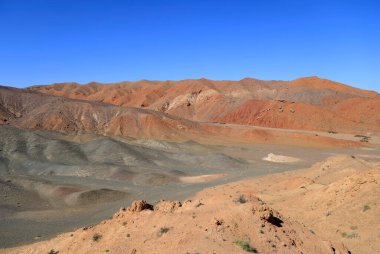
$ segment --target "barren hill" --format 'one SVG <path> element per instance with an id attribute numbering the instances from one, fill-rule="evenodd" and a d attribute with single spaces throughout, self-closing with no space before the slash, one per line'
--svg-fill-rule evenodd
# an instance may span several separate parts
<path id="1" fill-rule="evenodd" d="M 320 136 L 313 133 L 287 131 L 289 132 L 278 131 L 271 129 L 239 128 L 241 126 L 199 122 L 187 119 L 174 115 L 146 108 L 122 107 L 114 105 L 110 103 L 69 98 L 6 87 L 0 87 L 0 124 L 12 126 L 23 129 L 56 131 L 72 135 L 87 133 L 91 134 L 113 136 L 121 136 L 125 138 L 150 139 L 181 141 L 194 140 L 203 143 L 223 144 L 256 142 L 256 143 L 305 145 L 310 146 L 329 147 L 333 146 L 344 147 L 358 147 L 366 144 L 360 143 L 360 139 L 352 137 L 348 139 L 339 137 Z M 241 122 L 246 125 L 251 122 Z"/>
<path id="2" fill-rule="evenodd" d="M 26 92 L 18 89 L 4 87 L 0 87 L 0 124 L 6 124 L 21 128 L 39 130 L 53 130 L 69 134 L 90 133 L 96 134 L 115 135 L 137 138 L 142 137 L 156 139 L 185 140 L 195 134 L 200 138 L 204 133 L 200 125 L 196 123 L 177 117 L 147 109 L 129 108 L 124 108 L 105 103 L 80 100 L 75 100 L 62 97 L 53 96 L 30 92 Z"/>
<path id="3" fill-rule="evenodd" d="M 380 132 L 380 96 L 376 92 L 366 91 L 328 80 L 315 77 L 310 77 L 289 81 L 265 81 L 247 78 L 239 81 L 215 81 L 204 79 L 176 81 L 151 81 L 125 82 L 110 84 L 91 83 L 84 85 L 73 83 L 64 83 L 45 86 L 39 86 L 28 88 L 33 91 L 72 98 L 103 102 L 125 107 L 131 107 L 146 108 L 179 116 L 194 121 L 235 123 L 280 128 L 309 130 L 332 131 L 355 133 Z M 346 107 L 355 108 L 352 112 Z"/>

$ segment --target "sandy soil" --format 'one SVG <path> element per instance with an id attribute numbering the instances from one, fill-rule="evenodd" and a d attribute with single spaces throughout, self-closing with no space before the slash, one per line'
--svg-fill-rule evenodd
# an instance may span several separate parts
<path id="1" fill-rule="evenodd" d="M 271 153 L 267 155 L 269 156 L 264 157 L 263 160 L 271 162 L 280 163 L 292 163 L 300 161 L 301 159 L 293 157 L 281 155 L 278 155 Z"/>
<path id="2" fill-rule="evenodd" d="M 122 209 L 110 219 L 90 228 L 82 228 L 70 233 L 63 234 L 51 240 L 21 247 L 1 250 L 0 253 L 47 253 L 50 249 L 62 253 L 178 253 L 178 249 L 185 253 L 246 253 L 242 247 L 251 252 L 266 253 L 350 253 L 377 253 L 380 248 L 378 231 L 380 206 L 379 201 L 380 163 L 367 161 L 351 156 L 342 155 L 331 157 L 307 169 L 275 174 L 227 184 L 203 190 L 184 203 L 167 201 L 158 202 L 154 207 L 140 201 L 133 204 L 127 209 Z"/>
<path id="3" fill-rule="evenodd" d="M 179 178 L 181 182 L 188 183 L 196 183 L 207 182 L 215 180 L 222 177 L 226 176 L 226 174 L 214 174 L 210 175 L 206 175 L 194 176 L 189 176 L 181 177 Z"/>

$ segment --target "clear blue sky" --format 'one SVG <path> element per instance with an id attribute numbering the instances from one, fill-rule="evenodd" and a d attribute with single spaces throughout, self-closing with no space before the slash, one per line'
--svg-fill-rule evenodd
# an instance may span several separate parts
<path id="1" fill-rule="evenodd" d="M 136 0 L 132 1 L 92 0 L 0 0 L 0 84 L 19 87 L 65 81 L 76 81 L 82 83 L 93 81 L 106 82 L 146 79 L 158 80 L 194 78 L 227 79 L 236 80 L 247 77 L 290 80 L 298 77 L 315 75 L 363 88 L 380 91 L 380 1 L 369 1 L 277 0 L 226 1 L 220 0 L 164 0 L 150 1 Z"/>

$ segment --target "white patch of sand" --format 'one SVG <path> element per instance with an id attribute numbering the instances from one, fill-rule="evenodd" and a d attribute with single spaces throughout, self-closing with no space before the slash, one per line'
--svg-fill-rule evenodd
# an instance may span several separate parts
<path id="1" fill-rule="evenodd" d="M 267 155 L 269 156 L 263 158 L 263 160 L 271 162 L 280 163 L 292 163 L 301 161 L 301 159 L 294 157 L 287 156 L 281 155 L 276 155 L 272 153 L 271 153 Z"/>
<path id="2" fill-rule="evenodd" d="M 223 173 L 219 174 L 212 174 L 196 176 L 188 176 L 180 177 L 179 180 L 184 183 L 200 183 L 212 181 L 226 176 L 228 174 L 224 174 Z"/>

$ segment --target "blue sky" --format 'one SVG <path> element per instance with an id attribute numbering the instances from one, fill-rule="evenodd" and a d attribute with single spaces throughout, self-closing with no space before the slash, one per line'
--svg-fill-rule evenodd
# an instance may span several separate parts
<path id="1" fill-rule="evenodd" d="M 248 1 L 198 0 L 125 1 L 47 0 L 0 0 L 0 84 L 19 87 L 67 81 L 86 83 L 91 81 L 108 82 L 145 79 L 158 80 L 176 80 L 190 78 L 201 78 L 237 80 L 246 77 L 289 80 L 305 76 L 315 75 L 363 88 L 380 91 L 380 1 L 368 0 L 352 1 L 272 0 Z"/>

